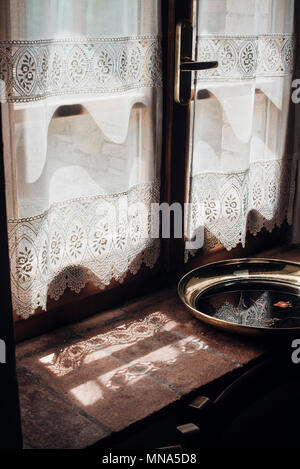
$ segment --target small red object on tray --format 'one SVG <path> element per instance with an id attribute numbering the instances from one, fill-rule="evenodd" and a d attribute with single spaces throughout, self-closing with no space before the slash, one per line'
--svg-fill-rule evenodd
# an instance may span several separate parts
<path id="1" fill-rule="evenodd" d="M 291 302 L 287 301 L 288 302 L 283 301 L 279 301 L 276 303 L 272 305 L 278 307 L 283 308 L 292 307 L 292 306 Z"/>

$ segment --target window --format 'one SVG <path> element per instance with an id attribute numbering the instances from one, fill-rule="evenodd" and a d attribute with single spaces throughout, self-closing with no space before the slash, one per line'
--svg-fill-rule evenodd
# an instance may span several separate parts
<path id="1" fill-rule="evenodd" d="M 281 237 L 285 236 L 285 220 L 292 221 L 296 151 L 286 151 L 285 144 L 293 139 L 287 126 L 291 106 L 290 96 L 295 54 L 294 2 L 261 0 L 221 1 L 100 0 L 54 0 L 45 4 L 37 0 L 7 1 L 4 9 L 0 54 L 5 174 L 13 307 L 16 321 L 20 323 L 39 321 L 39 331 L 43 330 L 43 319 L 54 327 L 65 315 L 77 319 L 76 306 L 80 299 L 80 314 L 89 314 L 119 301 L 131 292 L 156 286 L 165 276 L 218 256 L 235 256 L 238 251 L 244 255 L 263 244 L 278 241 L 278 231 L 272 236 L 263 232 L 257 241 L 247 233 L 257 234 L 264 227 L 269 231 L 282 224 Z M 174 102 L 175 33 L 176 25 L 182 19 L 190 20 L 194 28 L 194 59 L 200 62 L 218 60 L 218 68 L 194 72 L 190 103 L 184 106 Z M 151 237 L 152 205 L 162 203 L 186 205 L 181 223 L 185 235 L 178 238 L 173 228 L 169 239 Z M 196 239 L 200 243 L 192 249 L 188 246 Z M 60 316 L 51 313 L 60 309 Z"/>

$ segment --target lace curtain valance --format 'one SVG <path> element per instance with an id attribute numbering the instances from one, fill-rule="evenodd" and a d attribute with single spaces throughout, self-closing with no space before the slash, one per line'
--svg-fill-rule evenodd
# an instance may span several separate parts
<path id="1" fill-rule="evenodd" d="M 288 124 L 295 60 L 296 34 L 294 27 L 294 0 L 288 0 L 230 0 L 218 1 L 198 0 L 197 5 L 197 23 L 196 54 L 199 61 L 218 60 L 218 69 L 197 72 L 191 138 L 190 199 L 192 205 L 188 215 L 188 233 L 191 240 L 197 235 L 203 245 L 212 247 L 219 242 L 228 250 L 241 243 L 244 247 L 247 231 L 256 234 L 264 227 L 270 231 L 286 219 L 291 223 L 292 219 L 295 174 L 298 154 L 291 143 L 292 136 Z M 196 251 L 187 249 L 186 258 Z"/>
<path id="2" fill-rule="evenodd" d="M 161 125 L 161 86 L 160 2 L 151 0 L 80 0 L 51 0 L 47 2 L 36 0 L 1 0 L 2 16 L 0 20 L 0 76 L 6 176 L 13 310 L 24 319 L 33 313 L 37 307 L 47 309 L 47 298 L 59 299 L 67 287 L 78 293 L 90 280 L 102 289 L 114 279 L 122 282 L 128 272 L 136 274 L 142 264 L 153 268 L 159 256 L 159 241 L 150 239 L 150 221 L 145 216 L 150 210 L 150 203 L 159 202 Z"/>
<path id="3" fill-rule="evenodd" d="M 0 44 L 1 68 L 2 76 L 5 82 L 6 100 L 14 102 L 28 102 L 45 98 L 49 96 L 59 96 L 65 94 L 109 93 L 120 92 L 145 86 L 151 86 L 161 79 L 158 56 L 159 52 L 158 39 L 154 36 L 140 36 L 135 38 L 131 37 L 125 38 L 65 39 L 33 41 L 4 41 Z"/>

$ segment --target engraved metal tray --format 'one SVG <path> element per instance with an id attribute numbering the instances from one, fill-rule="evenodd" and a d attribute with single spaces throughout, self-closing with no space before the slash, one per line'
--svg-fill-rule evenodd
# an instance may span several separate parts
<path id="1" fill-rule="evenodd" d="M 178 284 L 178 293 L 182 301 L 195 317 L 215 327 L 228 331 L 242 334 L 271 335 L 293 334 L 300 333 L 300 263 L 273 259 L 257 258 L 249 258 L 245 259 L 235 259 L 208 264 L 194 269 L 182 277 Z"/>

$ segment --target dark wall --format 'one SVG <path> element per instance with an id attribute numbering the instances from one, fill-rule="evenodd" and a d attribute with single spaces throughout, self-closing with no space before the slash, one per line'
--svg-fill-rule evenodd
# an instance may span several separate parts
<path id="1" fill-rule="evenodd" d="M 15 366 L 15 343 L 13 325 L 10 285 L 10 279 L 7 228 L 5 190 L 3 151 L 1 108 L 0 109 L 0 336 L 1 344 L 0 353 L 0 448 L 21 448 L 22 444 L 19 406 L 18 391 Z M 3 351 L 4 345 L 2 341 L 5 343 L 5 363 L 1 363 L 3 360 Z"/>

